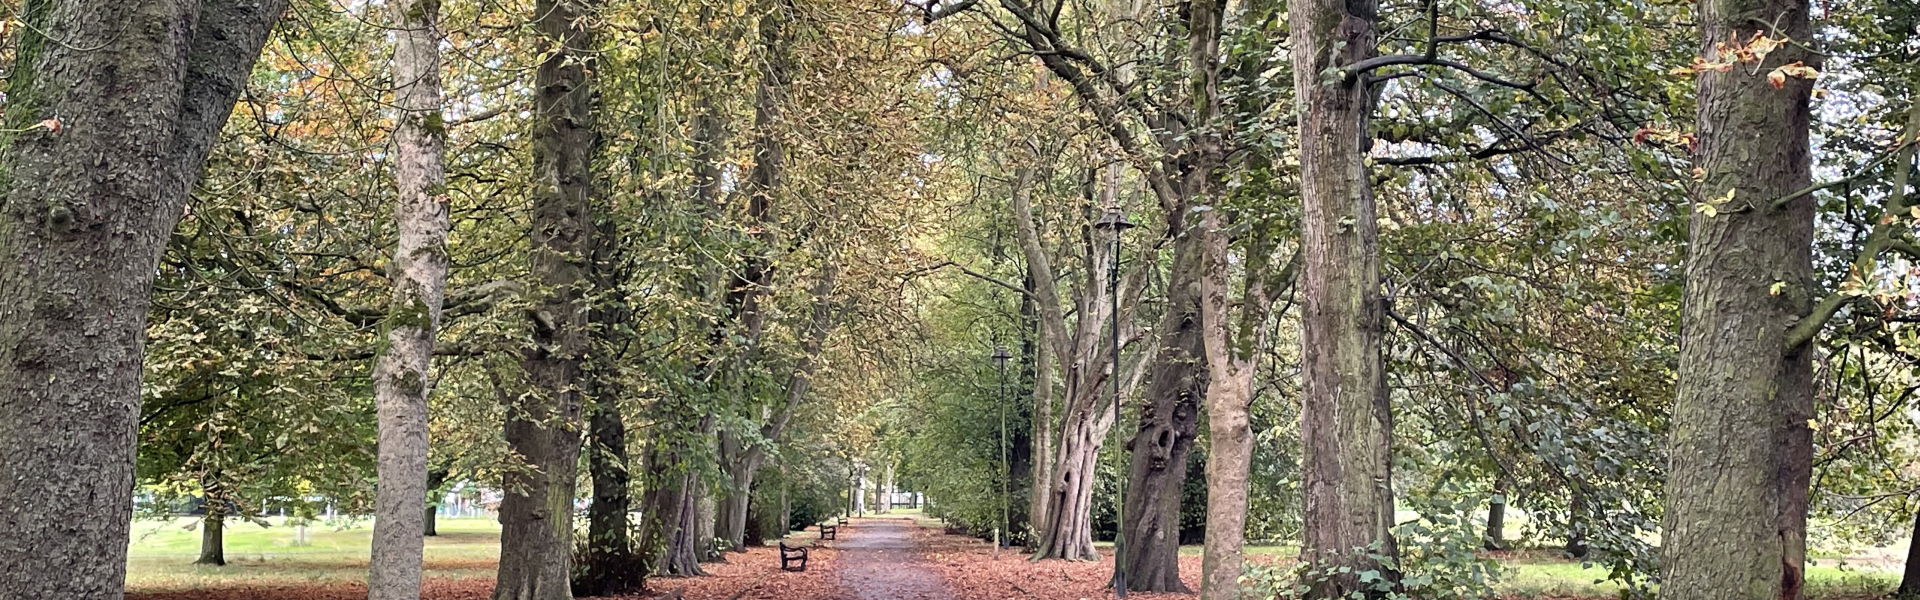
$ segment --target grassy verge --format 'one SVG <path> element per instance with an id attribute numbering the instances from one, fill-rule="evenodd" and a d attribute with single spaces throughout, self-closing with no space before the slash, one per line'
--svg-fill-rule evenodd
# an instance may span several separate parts
<path id="1" fill-rule="evenodd" d="M 229 564 L 223 567 L 190 564 L 198 557 L 200 537 L 196 518 L 135 521 L 129 551 L 128 590 L 170 590 L 238 586 L 262 586 L 365 581 L 372 530 L 370 521 L 316 525 L 306 529 L 306 544 L 297 544 L 295 529 L 278 519 L 270 519 L 267 529 L 251 523 L 230 522 L 225 533 L 225 555 Z M 455 578 L 493 577 L 498 549 L 499 524 L 491 518 L 439 519 L 437 536 L 426 539 L 426 566 L 428 577 Z"/>

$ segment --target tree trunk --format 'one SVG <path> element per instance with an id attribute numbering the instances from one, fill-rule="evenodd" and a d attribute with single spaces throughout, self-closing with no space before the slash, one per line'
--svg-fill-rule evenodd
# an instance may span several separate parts
<path id="1" fill-rule="evenodd" d="M 726 481 L 728 485 L 724 496 L 718 500 L 717 523 L 727 544 L 726 550 L 734 552 L 745 552 L 748 540 L 745 534 L 748 525 L 752 486 L 762 459 L 757 452 L 752 456 L 742 456 L 730 466 Z"/>
<path id="2" fill-rule="evenodd" d="M 1576 484 L 1570 487 L 1570 498 L 1567 523 L 1566 522 L 1567 537 L 1564 553 L 1566 557 L 1573 559 L 1584 559 L 1589 551 L 1586 541 L 1586 531 L 1589 521 L 1588 514 L 1589 510 L 1585 492 Z"/>
<path id="3" fill-rule="evenodd" d="M 1376 571 L 1392 585 L 1398 576 L 1369 553 L 1391 558 L 1398 555 L 1390 530 L 1393 514 L 1390 459 L 1392 420 L 1385 390 L 1381 335 L 1383 315 L 1375 208 L 1364 159 L 1369 143 L 1366 124 L 1371 108 L 1370 89 L 1357 78 L 1326 79 L 1323 73 L 1374 54 L 1378 5 L 1376 0 L 1296 0 L 1289 5 L 1295 94 L 1301 107 L 1298 128 L 1303 213 L 1302 368 L 1305 525 L 1302 556 L 1314 573 L 1349 566 L 1348 572 L 1309 583 L 1308 599 L 1346 597 L 1349 592 L 1376 593 L 1379 589 L 1363 584 L 1358 573 Z"/>
<path id="4" fill-rule="evenodd" d="M 375 360 L 373 378 L 378 426 L 376 508 L 368 584 L 370 600 L 417 600 L 421 590 L 425 525 L 429 443 L 427 387 L 435 334 L 441 316 L 449 263 L 446 245 L 449 223 L 443 150 L 445 141 L 437 25 L 439 0 L 413 0 L 393 4 L 395 45 L 392 70 L 397 114 L 395 176 L 398 192 L 394 218 L 399 228 L 398 245 L 388 268 L 393 293 L 383 325 L 385 344 Z"/>
<path id="5" fill-rule="evenodd" d="M 699 564 L 699 557 L 694 541 L 695 502 L 694 485 L 699 473 L 688 462 L 689 441 L 700 436 L 671 432 L 659 432 L 655 437 L 656 441 L 648 456 L 647 464 L 649 488 L 646 497 L 646 517 L 643 523 L 640 548 L 653 555 L 646 557 L 654 574 L 665 576 L 700 576 L 706 574 Z M 671 427 L 691 409 L 689 400 L 681 399 L 664 412 L 662 427 Z M 711 415 L 699 418 L 696 432 L 708 431 L 712 420 Z"/>
<path id="6" fill-rule="evenodd" d="M 1102 440 L 1092 418 L 1069 414 L 1070 429 L 1061 440 L 1061 447 L 1055 462 L 1055 477 L 1051 484 L 1052 491 L 1045 512 L 1049 517 L 1040 531 L 1041 546 L 1035 557 L 1040 558 L 1055 558 L 1071 560 L 1099 560 L 1093 545 L 1091 518 L 1093 479 L 1097 473 L 1097 459 Z"/>
<path id="7" fill-rule="evenodd" d="M 1040 314 L 1043 344 L 1052 345 L 1051 354 L 1059 362 L 1066 387 L 1063 419 L 1049 479 L 1041 527 L 1035 531 L 1041 538 L 1035 558 L 1097 559 L 1092 544 L 1091 515 L 1093 482 L 1099 451 L 1115 419 L 1110 406 L 1101 407 L 1102 399 L 1113 401 L 1107 378 L 1118 376 L 1106 355 L 1117 342 L 1106 332 L 1113 312 L 1110 275 L 1115 259 L 1111 231 L 1089 239 L 1085 278 L 1076 301 L 1079 321 L 1069 339 L 1062 304 L 1054 279 L 1049 255 L 1041 242 L 1033 218 L 1029 187 L 1034 171 L 1020 168 L 1011 201 L 1022 251 L 1027 257 Z M 1106 205 L 1117 206 L 1117 182 L 1110 182 L 1103 191 Z M 1127 292 L 1136 293 L 1142 272 L 1137 268 L 1129 274 Z M 1129 322 L 1134 302 L 1119 302 L 1124 308 L 1119 322 Z M 1122 398 L 1139 377 L 1124 377 Z"/>
<path id="8" fill-rule="evenodd" d="M 0 167 L 0 371 L 0 456 L 0 572 L 0 587 L 9 597 L 95 600 L 123 598 L 149 293 L 158 260 L 261 49 L 286 3 L 282 0 L 178 0 L 132 3 L 115 0 L 38 0 L 19 5 L 11 18 L 22 25 L 10 69 Z"/>
<path id="9" fill-rule="evenodd" d="M 531 133 L 534 173 L 530 271 L 534 280 L 533 342 L 524 352 L 521 365 L 531 386 L 509 409 L 505 437 L 511 450 L 525 459 L 528 467 L 507 473 L 500 513 L 503 530 L 495 600 L 545 600 L 570 598 L 573 505 L 580 447 L 582 364 L 590 347 L 587 294 L 592 283 L 581 258 L 592 252 L 594 179 L 591 166 L 598 142 L 592 103 L 594 40 L 587 26 L 594 6 L 581 0 L 538 0 L 534 9 L 544 57 L 535 74 L 535 124 Z"/>
<path id="10" fill-rule="evenodd" d="M 639 589 L 644 582 L 645 566 L 636 556 L 628 518 L 631 502 L 629 494 L 630 476 L 627 468 L 626 427 L 615 397 L 602 396 L 593 399 L 593 409 L 589 416 L 590 445 L 588 461 L 593 490 L 593 499 L 588 511 L 587 544 L 579 577 L 574 582 L 574 594 L 584 596 L 613 596 Z M 596 393 L 604 393 L 608 387 L 596 384 Z"/>
<path id="11" fill-rule="evenodd" d="M 424 536 L 437 536 L 437 512 L 444 494 L 443 486 L 450 475 L 449 469 L 444 468 L 429 469 L 427 480 L 427 504 L 424 511 Z"/>
<path id="12" fill-rule="evenodd" d="M 1129 443 L 1130 464 L 1126 514 L 1131 520 L 1123 530 L 1127 552 L 1125 569 L 1128 590 L 1152 592 L 1191 592 L 1180 579 L 1178 556 L 1180 540 L 1180 506 L 1190 456 L 1197 433 L 1199 401 L 1207 394 L 1205 350 L 1201 336 L 1197 285 L 1200 273 L 1198 238 L 1185 232 L 1184 215 L 1174 215 L 1174 264 L 1169 274 L 1167 310 L 1160 324 L 1160 337 L 1149 389 L 1136 434 Z"/>
<path id="13" fill-rule="evenodd" d="M 1504 489 L 1496 487 L 1490 502 L 1484 544 L 1485 550 L 1496 551 L 1505 549 L 1504 535 L 1505 521 L 1505 515 L 1507 503 Z"/>
<path id="14" fill-rule="evenodd" d="M 1916 510 L 1907 556 L 1905 563 L 1901 582 L 1893 597 L 1905 600 L 1920 598 L 1920 510 Z"/>
<path id="15" fill-rule="evenodd" d="M 1812 42 L 1807 0 L 1702 0 L 1698 17 L 1704 59 L 1734 61 L 1715 47 L 1732 39 L 1740 45 L 1757 34 L 1795 40 L 1766 55 L 1764 64 L 1699 73 L 1695 163 L 1702 175 L 1694 191 L 1696 203 L 1717 202 L 1731 193 L 1733 198 L 1712 215 L 1697 209 L 1692 216 L 1671 437 L 1665 520 L 1662 529 L 1662 596 L 1705 599 L 1792 600 L 1803 596 L 1806 506 L 1811 468 L 1812 368 L 1806 343 L 1790 343 L 1789 329 L 1810 312 L 1812 291 L 1818 289 L 1812 266 L 1816 198 L 1806 193 L 1778 208 L 1772 203 L 1810 185 L 1809 133 L 1811 81 L 1789 76 L 1778 90 L 1767 82 L 1766 70 L 1798 60 L 1818 65 L 1818 57 L 1799 45 Z"/>
<path id="16" fill-rule="evenodd" d="M 223 541 L 225 514 L 224 501 L 206 503 L 206 514 L 201 524 L 202 534 L 200 554 L 193 564 L 223 566 L 227 564 L 224 558 L 224 545 Z"/>
<path id="17" fill-rule="evenodd" d="M 1046 512 L 1051 494 L 1054 429 L 1053 420 L 1053 359 L 1048 344 L 1044 343 L 1035 303 L 1032 299 L 1034 274 L 1030 266 L 1025 287 L 1029 292 L 1023 296 L 1023 313 L 1027 316 L 1029 324 L 1022 346 L 1032 358 L 1029 368 L 1031 378 L 1033 406 L 1031 436 L 1033 441 L 1028 523 L 1030 535 L 1035 536 L 1046 526 L 1047 518 Z"/>

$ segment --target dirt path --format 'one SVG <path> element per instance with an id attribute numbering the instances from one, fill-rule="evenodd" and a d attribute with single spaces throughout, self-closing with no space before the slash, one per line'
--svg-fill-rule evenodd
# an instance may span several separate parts
<path id="1" fill-rule="evenodd" d="M 947 587 L 944 579 L 919 559 L 912 533 L 919 527 L 910 519 L 884 518 L 861 519 L 840 533 L 840 539 L 832 545 L 838 554 L 835 560 L 842 590 L 851 598 L 859 600 L 953 600 L 954 596 Z"/>

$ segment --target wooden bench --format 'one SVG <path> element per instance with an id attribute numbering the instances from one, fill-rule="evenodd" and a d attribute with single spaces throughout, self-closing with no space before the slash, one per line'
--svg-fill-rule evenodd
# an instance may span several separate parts
<path id="1" fill-rule="evenodd" d="M 798 572 L 805 571 L 809 555 L 809 548 L 790 546 L 783 541 L 779 543 L 781 567 L 782 571 L 793 571 Z"/>
<path id="2" fill-rule="evenodd" d="M 823 523 L 819 526 L 820 536 L 820 540 L 836 540 L 837 529 L 838 525 L 836 524 L 831 525 Z"/>

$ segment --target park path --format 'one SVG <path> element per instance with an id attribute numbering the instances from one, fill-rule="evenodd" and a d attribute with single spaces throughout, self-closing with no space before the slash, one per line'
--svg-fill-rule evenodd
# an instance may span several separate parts
<path id="1" fill-rule="evenodd" d="M 841 531 L 833 546 L 837 553 L 835 565 L 840 577 L 840 586 L 847 596 L 856 600 L 953 600 L 954 596 L 948 588 L 945 579 L 921 561 L 913 533 L 920 527 L 909 518 L 869 518 L 860 519 Z"/>

